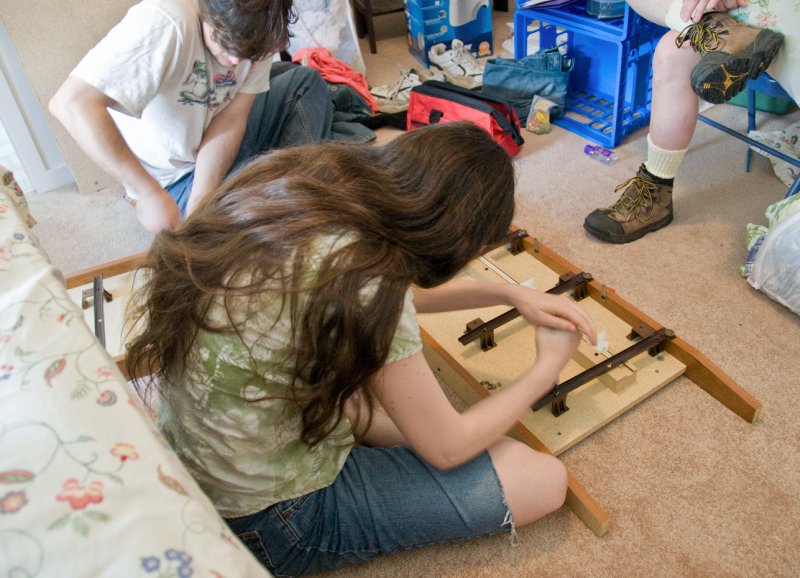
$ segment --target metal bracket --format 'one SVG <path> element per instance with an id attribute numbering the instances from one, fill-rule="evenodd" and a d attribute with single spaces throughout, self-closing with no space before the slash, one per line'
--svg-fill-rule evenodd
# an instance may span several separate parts
<path id="1" fill-rule="evenodd" d="M 504 239 L 491 245 L 484 246 L 482 250 L 482 255 L 502 246 L 507 246 L 508 250 L 514 255 L 524 252 L 523 238 L 529 236 L 527 231 L 523 229 L 517 229 L 519 230 L 509 232 Z"/>
<path id="2" fill-rule="evenodd" d="M 81 306 L 83 310 L 88 309 L 92 307 L 95 301 L 95 289 L 93 288 L 91 289 L 85 289 L 82 293 Z M 102 294 L 105 302 L 109 302 L 113 301 L 113 297 L 111 293 L 103 288 Z"/>
<path id="3" fill-rule="evenodd" d="M 475 324 L 477 320 L 470 322 L 467 326 L 467 330 L 463 335 L 458 338 L 461 345 L 466 345 L 480 338 L 483 339 L 483 335 L 488 331 L 492 331 L 492 347 L 495 346 L 493 334 L 493 330 L 515 319 L 521 315 L 517 309 L 513 308 L 485 323 Z M 577 289 L 583 287 L 582 292 L 586 293 L 586 284 L 594 277 L 589 273 L 582 272 L 574 275 L 568 273 L 562 276 L 561 282 L 546 292 L 550 294 L 562 294 L 567 292 L 572 289 Z M 489 349 L 482 346 L 481 349 L 485 351 Z"/>
<path id="4" fill-rule="evenodd" d="M 550 403 L 553 415 L 557 417 L 568 410 L 565 402 L 567 394 L 645 351 L 654 356 L 663 351 L 665 341 L 675 338 L 673 330 L 663 328 L 655 330 L 643 324 L 638 324 L 632 328 L 629 339 L 642 338 L 641 340 L 598 364 L 582 372 L 562 383 L 554 386 L 552 391 L 534 404 L 531 408 L 535 411 Z"/>
<path id="5" fill-rule="evenodd" d="M 82 291 L 82 300 L 81 304 L 83 309 L 94 308 L 94 317 L 95 335 L 100 343 L 105 348 L 106 344 L 105 340 L 104 319 L 104 303 L 113 301 L 112 294 L 103 288 L 103 277 L 97 274 L 93 279 L 93 288 Z"/>
<path id="6" fill-rule="evenodd" d="M 516 255 L 522 253 L 524 250 L 523 239 L 528 236 L 527 231 L 523 229 L 519 229 L 509 235 L 508 240 L 509 246 L 509 250 L 512 255 Z"/>
<path id="7" fill-rule="evenodd" d="M 573 288 L 573 297 L 576 301 L 580 301 L 584 299 L 588 296 L 588 284 L 593 278 L 592 273 L 584 272 L 578 273 L 577 275 L 570 272 L 566 272 L 559 276 L 560 283 L 557 287 L 569 283 L 569 288 Z"/>
<path id="8" fill-rule="evenodd" d="M 486 351 L 496 346 L 497 344 L 494 337 L 494 331 L 492 327 L 485 323 L 479 318 L 476 319 L 466 324 L 466 331 L 468 335 L 475 331 L 476 336 L 480 338 L 480 344 L 481 350 Z"/>

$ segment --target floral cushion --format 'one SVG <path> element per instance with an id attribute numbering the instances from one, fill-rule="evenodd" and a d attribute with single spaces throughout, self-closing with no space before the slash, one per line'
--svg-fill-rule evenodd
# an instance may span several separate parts
<path id="1" fill-rule="evenodd" d="M 122 376 L 83 320 L 82 310 L 67 296 L 61 273 L 48 262 L 29 229 L 22 194 L 10 178 L 0 183 L 0 576 L 270 576 L 233 534 L 157 432 L 137 397 L 131 394 Z"/>

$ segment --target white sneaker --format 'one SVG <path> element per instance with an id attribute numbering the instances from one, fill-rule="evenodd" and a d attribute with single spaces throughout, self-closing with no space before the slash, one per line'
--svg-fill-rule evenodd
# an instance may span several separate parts
<path id="1" fill-rule="evenodd" d="M 470 52 L 471 45 L 464 45 L 462 41 L 454 38 L 450 49 L 446 50 L 446 45 L 441 43 L 431 46 L 429 53 L 429 58 L 432 66 L 441 70 L 450 82 L 466 88 L 477 88 L 482 86 L 482 79 L 484 68 Z"/>
<path id="2" fill-rule="evenodd" d="M 438 72 L 423 73 L 419 73 L 414 69 L 410 69 L 402 75 L 400 79 L 391 84 L 371 88 L 370 92 L 376 99 L 380 112 L 390 114 L 404 111 L 408 109 L 411 89 L 425 81 L 433 79 L 443 81 L 445 80 L 444 75 Z"/>

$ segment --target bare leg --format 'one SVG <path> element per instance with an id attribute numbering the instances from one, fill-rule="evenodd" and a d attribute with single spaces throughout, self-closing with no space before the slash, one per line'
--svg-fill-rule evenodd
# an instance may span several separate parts
<path id="1" fill-rule="evenodd" d="M 586 217 L 583 228 L 602 241 L 626 244 L 667 225 L 673 220 L 672 194 L 674 182 L 697 125 L 699 104 L 698 95 L 711 102 L 724 102 L 743 88 L 748 78 L 753 78 L 767 67 L 780 46 L 780 34 L 743 25 L 728 15 L 715 12 L 702 16 L 706 10 L 731 9 L 745 0 L 630 0 L 631 7 L 644 17 L 671 29 L 660 40 L 654 53 L 651 113 L 648 137 L 647 159 L 635 177 L 621 184 L 615 191 L 625 188 L 618 200 L 608 208 L 596 209 Z M 687 21 L 688 17 L 702 21 L 702 25 Z M 680 37 L 681 48 L 675 42 Z"/>
<path id="2" fill-rule="evenodd" d="M 670 30 L 660 40 L 654 55 L 653 66 L 653 82 L 652 105 L 650 125 L 650 138 L 653 144 L 663 149 L 676 151 L 688 148 L 697 123 L 699 101 L 690 83 L 691 71 L 700 59 L 699 55 L 688 47 L 678 48 L 675 44 L 676 32 Z"/>
<path id="3" fill-rule="evenodd" d="M 633 241 L 670 223 L 673 217 L 672 202 L 673 181 L 687 151 L 697 123 L 699 102 L 691 84 L 691 74 L 700 57 L 690 47 L 678 48 L 675 43 L 678 32 L 668 31 L 657 44 L 653 60 L 653 87 L 647 158 L 635 177 L 622 184 L 615 192 L 625 187 L 620 197 L 611 207 L 598 209 L 589 214 L 584 222 L 584 227 L 590 234 L 606 242 L 625 243 Z"/>
<path id="4" fill-rule="evenodd" d="M 567 472 L 561 461 L 550 455 L 538 452 L 526 445 L 505 436 L 490 446 L 488 450 L 504 491 L 506 501 L 516 527 L 520 527 L 533 522 L 558 509 L 564 503 L 567 489 Z"/>

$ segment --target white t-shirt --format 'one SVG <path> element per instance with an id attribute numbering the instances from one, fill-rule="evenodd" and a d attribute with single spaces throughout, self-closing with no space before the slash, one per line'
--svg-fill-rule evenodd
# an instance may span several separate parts
<path id="1" fill-rule="evenodd" d="M 224 108 L 238 92 L 259 93 L 268 90 L 271 59 L 254 62 L 245 59 L 234 67 L 223 67 L 208 50 L 203 40 L 201 15 L 195 0 L 144 0 L 130 8 L 126 15 L 80 62 L 71 74 L 96 88 L 120 104 L 120 109 L 110 111 L 126 142 L 150 174 L 165 188 L 193 170 L 203 134 L 214 116 Z"/>

